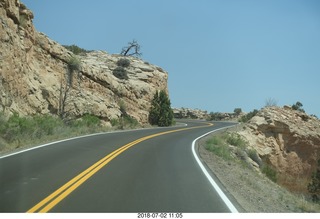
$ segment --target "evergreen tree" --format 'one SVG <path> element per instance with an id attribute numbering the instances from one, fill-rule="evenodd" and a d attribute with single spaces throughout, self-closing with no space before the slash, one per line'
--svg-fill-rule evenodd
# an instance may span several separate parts
<path id="1" fill-rule="evenodd" d="M 163 91 L 157 92 L 156 92 L 153 99 L 151 103 L 151 107 L 149 113 L 149 121 L 151 125 L 165 126 L 169 126 L 173 124 L 173 112 L 171 108 L 171 103 L 168 96 L 165 91 L 161 90 Z"/>

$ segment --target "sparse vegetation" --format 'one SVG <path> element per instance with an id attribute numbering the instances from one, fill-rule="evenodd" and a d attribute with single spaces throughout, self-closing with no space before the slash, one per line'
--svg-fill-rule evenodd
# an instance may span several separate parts
<path id="1" fill-rule="evenodd" d="M 275 184 L 278 178 L 277 173 L 270 165 L 264 164 L 256 151 L 242 146 L 246 145 L 245 141 L 235 133 L 234 134 L 227 132 L 219 132 L 206 137 L 200 141 L 200 145 L 199 152 L 202 158 L 228 190 L 238 201 L 241 206 L 248 212 L 268 212 L 272 213 L 281 212 L 320 212 L 320 206 L 311 202 L 304 196 L 291 193 L 287 190 Z M 248 166 L 241 157 L 245 154 L 258 164 L 263 175 L 258 173 Z M 319 162 L 319 167 L 317 170 L 320 176 L 320 159 Z M 319 180 L 315 183 L 309 183 L 313 185 L 318 185 Z M 204 151 L 210 151 L 214 153 L 208 153 Z M 271 180 L 265 180 L 265 177 L 269 178 Z M 230 142 L 234 145 L 229 145 Z M 314 178 L 316 175 L 314 172 Z"/>
<path id="2" fill-rule="evenodd" d="M 235 115 L 238 116 L 242 113 L 242 109 L 240 108 L 235 108 L 234 111 Z"/>
<path id="3" fill-rule="evenodd" d="M 275 182 L 277 181 L 277 174 L 275 170 L 271 168 L 271 165 L 263 164 L 261 159 L 258 154 L 254 149 L 248 149 L 248 143 L 238 134 L 233 132 L 231 133 L 226 133 L 215 135 L 206 141 L 205 148 L 220 157 L 226 160 L 232 160 L 246 165 L 244 166 L 251 166 L 249 162 L 248 164 L 247 157 L 256 162 L 261 169 L 261 172 L 265 174 L 269 179 Z"/>
<path id="4" fill-rule="evenodd" d="M 69 92 L 73 84 L 74 73 L 79 71 L 81 68 L 81 62 L 79 58 L 76 56 L 74 55 L 70 57 L 67 63 L 66 78 L 61 77 L 60 86 L 59 104 L 58 115 L 61 117 L 59 118 L 65 119 L 67 116 L 65 109 Z"/>
<path id="5" fill-rule="evenodd" d="M 273 98 L 270 98 L 266 99 L 265 103 L 265 107 L 270 107 L 277 106 L 277 102 L 279 102 L 275 99 Z"/>
<path id="6" fill-rule="evenodd" d="M 235 157 L 243 157 L 243 156 L 242 152 L 246 152 L 246 148 L 247 142 L 241 138 L 241 136 L 235 133 L 225 133 L 220 135 L 216 135 L 211 138 L 207 140 L 205 147 L 206 149 L 227 160 L 234 160 L 235 162 Z M 234 148 L 230 147 L 230 145 L 236 147 Z"/>
<path id="7" fill-rule="evenodd" d="M 89 127 L 89 128 L 93 127 L 97 127 L 101 125 L 101 122 L 99 118 L 93 115 L 89 114 L 85 114 L 81 119 L 75 120 L 74 120 L 70 123 L 72 127 Z"/>
<path id="8" fill-rule="evenodd" d="M 118 78 L 122 80 L 127 80 L 128 78 L 127 72 L 125 68 L 121 66 L 116 67 L 113 71 L 113 75 Z"/>
<path id="9" fill-rule="evenodd" d="M 303 112 L 304 112 L 306 111 L 302 108 L 303 106 L 303 104 L 301 102 L 297 101 L 296 103 L 292 105 L 292 109 L 295 110 Z"/>
<path id="10" fill-rule="evenodd" d="M 225 160 L 231 160 L 234 158 L 231 156 L 231 152 L 229 146 L 226 144 L 223 136 L 213 136 L 213 137 L 207 140 L 206 143 L 205 148 L 210 151 L 217 155 Z"/>
<path id="11" fill-rule="evenodd" d="M 34 145 L 55 140 L 104 131 L 109 131 L 112 128 L 103 126 L 102 127 L 101 118 L 91 114 L 86 114 L 79 118 L 66 120 L 57 116 L 49 115 L 20 116 L 17 112 L 6 118 L 3 113 L 0 112 L 0 151 L 10 151 L 16 148 L 25 147 L 30 145 Z M 113 129 L 128 129 L 135 128 L 140 125 L 137 120 L 125 113 L 120 118 L 110 120 Z"/>
<path id="12" fill-rule="evenodd" d="M 117 66 L 113 71 L 113 75 L 118 78 L 122 80 L 127 80 L 128 78 L 126 67 L 127 69 L 130 65 L 130 60 L 126 58 L 122 58 L 117 61 Z"/>
<path id="13" fill-rule="evenodd" d="M 115 118 L 111 119 L 110 124 L 111 122 L 112 127 L 114 127 L 117 129 L 131 129 L 136 127 L 139 126 L 139 122 L 134 118 L 127 113 L 127 108 L 124 102 L 122 101 L 120 101 L 119 104 L 121 115 L 119 118 Z"/>
<path id="14" fill-rule="evenodd" d="M 254 109 L 254 110 L 243 116 L 239 119 L 239 123 L 240 122 L 246 123 L 247 122 L 259 112 L 258 110 Z"/>
<path id="15" fill-rule="evenodd" d="M 247 143 L 239 134 L 235 133 L 231 133 L 227 134 L 225 138 L 227 143 L 230 145 L 232 145 L 244 150 L 245 148 L 246 150 Z"/>
<path id="16" fill-rule="evenodd" d="M 230 118 L 229 115 L 231 114 L 227 115 L 226 113 L 216 112 L 210 112 L 208 117 L 207 120 L 210 121 L 220 121 L 226 119 L 226 118 Z"/>
<path id="17" fill-rule="evenodd" d="M 319 203 L 320 205 L 320 159 L 318 159 L 317 164 L 317 169 L 315 171 L 312 175 L 311 181 L 308 185 L 308 191 L 311 195 L 313 202 Z"/>
<path id="18" fill-rule="evenodd" d="M 25 28 L 27 27 L 27 22 L 28 20 L 26 15 L 24 14 L 20 14 L 19 19 L 19 26 Z"/>
<path id="19" fill-rule="evenodd" d="M 123 130 L 126 129 L 131 129 L 137 127 L 139 125 L 138 121 L 134 118 L 128 115 L 126 115 L 124 116 L 119 118 L 118 123 L 118 128 Z"/>
<path id="20" fill-rule="evenodd" d="M 120 67 L 126 68 L 130 66 L 130 60 L 126 58 L 122 58 L 117 61 L 117 66 L 122 66 Z"/>
<path id="21" fill-rule="evenodd" d="M 208 120 L 211 121 L 218 121 L 222 120 L 223 117 L 222 117 L 221 113 L 217 112 L 210 112 L 209 115 Z"/>
<path id="22" fill-rule="evenodd" d="M 262 161 L 257 152 L 255 149 L 248 149 L 247 151 L 248 155 L 253 161 L 259 165 L 260 168 L 262 165 Z"/>
<path id="23" fill-rule="evenodd" d="M 96 132 L 98 130 L 102 130 L 104 129 L 100 124 L 100 119 L 93 115 L 87 114 L 80 118 L 75 120 L 71 120 L 67 122 L 58 117 L 51 115 L 39 115 L 24 117 L 16 113 L 15 113 L 7 118 L 5 118 L 3 114 L 0 114 L 1 123 L 0 124 L 0 140 L 2 149 L 7 148 L 18 148 L 24 146 L 46 142 L 52 140 Z"/>
<path id="24" fill-rule="evenodd" d="M 138 121 L 132 117 L 128 115 L 126 116 L 125 116 L 118 118 L 111 119 L 111 122 L 110 120 L 112 127 L 113 127 L 117 129 L 121 129 L 122 130 L 126 129 L 130 129 L 138 127 L 139 125 Z"/>
<path id="25" fill-rule="evenodd" d="M 201 145 L 199 149 L 203 160 L 219 179 L 225 187 L 235 198 L 241 206 L 245 209 L 244 212 L 253 213 L 274 213 L 287 212 L 285 213 L 294 212 L 320 212 L 320 206 L 308 201 L 304 196 L 291 193 L 287 190 L 277 185 L 271 180 L 266 180 L 264 173 L 263 175 L 258 173 L 251 168 L 244 168 L 243 162 L 234 162 L 234 158 L 228 160 L 209 152 L 205 149 L 207 140 L 203 141 L 201 140 Z M 209 139 L 216 135 L 220 136 L 222 134 L 215 134 L 207 137 Z"/>
<path id="26" fill-rule="evenodd" d="M 79 55 L 84 54 L 90 52 L 89 50 L 84 50 L 86 49 L 81 48 L 76 45 L 72 44 L 74 45 L 63 45 L 63 47 L 64 47 L 75 54 L 75 55 Z"/>
<path id="27" fill-rule="evenodd" d="M 277 172 L 269 165 L 265 164 L 263 165 L 262 166 L 262 170 L 261 168 L 262 173 L 264 173 L 268 178 L 274 182 L 277 182 Z"/>

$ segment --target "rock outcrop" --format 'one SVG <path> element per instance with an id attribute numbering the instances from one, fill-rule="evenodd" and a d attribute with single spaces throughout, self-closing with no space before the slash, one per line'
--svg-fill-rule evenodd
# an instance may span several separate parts
<path id="1" fill-rule="evenodd" d="M 174 117 L 180 119 L 184 118 L 184 119 L 188 118 L 189 119 L 208 119 L 208 115 L 207 111 L 202 110 L 198 109 L 182 108 L 173 108 Z"/>
<path id="2" fill-rule="evenodd" d="M 245 125 L 243 130 L 239 132 L 249 143 L 251 147 L 257 150 L 259 156 L 277 172 L 278 183 L 293 191 L 300 192 L 307 192 L 307 185 L 310 180 L 312 174 L 316 168 L 317 160 L 320 159 L 320 121 L 316 117 L 310 116 L 301 111 L 295 110 L 288 106 L 284 106 L 283 108 L 273 107 L 264 108 Z"/>
<path id="3" fill-rule="evenodd" d="M 36 31 L 32 23 L 33 13 L 29 10 L 19 0 L 0 0 L 0 110 L 8 113 L 17 112 L 22 115 L 45 114 L 49 113 L 57 114 L 61 97 L 62 86 L 66 83 L 66 74 L 69 61 L 74 54 L 42 33 Z M 127 77 L 122 79 L 114 75 L 114 70 L 118 67 L 116 62 L 124 56 L 110 54 L 100 51 L 93 51 L 77 57 L 81 64 L 81 68 L 74 76 L 73 84 L 68 94 L 65 108 L 68 114 L 77 118 L 88 113 L 99 117 L 107 122 L 114 118 L 121 116 L 121 107 L 125 106 L 127 114 L 135 118 L 141 123 L 146 123 L 148 119 L 148 110 L 154 94 L 157 90 L 168 90 L 167 85 L 168 74 L 158 66 L 152 65 L 137 58 L 131 57 L 126 57 L 131 63 L 125 69 Z"/>

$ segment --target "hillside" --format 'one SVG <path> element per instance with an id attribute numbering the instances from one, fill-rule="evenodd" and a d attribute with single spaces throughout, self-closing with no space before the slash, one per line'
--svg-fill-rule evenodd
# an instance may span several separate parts
<path id="1" fill-rule="evenodd" d="M 34 15 L 24 4 L 17 0 L 0 0 L 0 106 L 0 110 L 6 114 L 16 112 L 21 115 L 52 114 L 56 115 L 61 113 L 62 102 L 66 117 L 78 118 L 86 114 L 91 114 L 96 116 L 108 123 L 113 119 L 119 118 L 124 112 L 134 118 L 142 124 L 147 123 L 149 110 L 152 97 L 157 90 L 164 90 L 168 92 L 167 82 L 168 74 L 161 68 L 134 57 L 125 57 L 126 65 L 121 67 L 123 56 L 109 54 L 103 51 L 93 51 L 79 55 L 75 55 L 58 43 L 36 30 L 32 22 Z M 76 60 L 79 68 L 71 77 L 68 71 L 72 60 Z M 69 82 L 71 89 L 66 89 Z M 62 100 L 65 93 L 66 99 Z"/>
<path id="2" fill-rule="evenodd" d="M 313 198 L 308 190 L 308 184 L 313 181 L 311 177 L 319 167 L 316 162 L 320 159 L 320 120 L 301 111 L 289 106 L 279 107 L 274 106 L 264 108 L 258 111 L 248 122 L 239 124 L 233 127 L 223 131 L 210 134 L 199 141 L 199 153 L 202 159 L 217 177 L 223 185 L 228 193 L 234 197 L 240 205 L 239 210 L 242 212 L 255 212 L 259 213 L 264 212 L 320 212 L 320 208 L 319 204 L 311 202 Z M 319 195 L 319 190 L 313 194 Z"/>
<path id="3" fill-rule="evenodd" d="M 256 150 L 263 161 L 276 171 L 277 175 L 277 182 L 291 191 L 301 193 L 307 193 L 307 186 L 311 179 L 312 173 L 317 169 L 317 162 L 320 157 L 320 120 L 313 116 L 310 116 L 303 112 L 295 110 L 288 106 L 281 107 L 267 107 L 259 111 L 238 133 L 242 135 L 248 142 L 250 147 Z"/>

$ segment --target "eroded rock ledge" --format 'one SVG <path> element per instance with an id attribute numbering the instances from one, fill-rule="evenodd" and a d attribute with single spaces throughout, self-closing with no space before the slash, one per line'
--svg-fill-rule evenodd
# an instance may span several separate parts
<path id="1" fill-rule="evenodd" d="M 17 112 L 22 115 L 45 114 L 50 113 L 54 114 L 58 112 L 61 87 L 61 83 L 65 83 L 68 59 L 74 55 L 61 45 L 35 29 L 32 22 L 33 13 L 29 10 L 19 0 L 0 0 L 0 111 L 7 113 Z M 102 51 L 93 51 L 77 57 L 81 62 L 81 69 L 76 75 L 66 103 L 66 109 L 71 116 L 79 117 L 87 113 L 95 115 L 107 122 L 121 115 L 120 105 L 125 105 L 127 113 L 141 123 L 147 123 L 148 112 L 154 93 L 158 90 L 167 90 L 168 73 L 161 68 L 133 57 L 125 57 L 130 60 L 130 64 L 126 69 L 128 78 L 124 80 L 114 76 L 113 71 L 117 66 L 117 61 L 123 57 L 116 55 L 112 55 Z"/>

